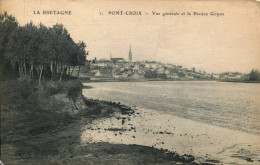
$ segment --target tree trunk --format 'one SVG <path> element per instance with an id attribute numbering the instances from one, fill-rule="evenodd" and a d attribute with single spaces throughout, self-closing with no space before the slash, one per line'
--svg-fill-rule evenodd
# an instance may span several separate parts
<path id="1" fill-rule="evenodd" d="M 64 70 L 65 75 L 67 75 L 68 67 L 69 66 L 64 65 L 64 68 L 65 72 Z"/>
<path id="2" fill-rule="evenodd" d="M 26 64 L 25 61 L 23 65 L 24 69 L 24 75 L 25 79 L 28 79 L 27 72 Z"/>
<path id="3" fill-rule="evenodd" d="M 31 79 L 32 81 L 33 79 L 33 67 L 34 69 L 33 65 L 33 61 L 31 61 L 31 62 L 30 75 L 29 75 Z"/>
<path id="4" fill-rule="evenodd" d="M 60 80 L 58 81 L 62 81 L 62 78 L 64 70 L 62 66 L 62 70 L 60 76 Z"/>
<path id="5" fill-rule="evenodd" d="M 19 64 L 19 81 L 23 80 L 22 79 L 22 73 L 21 64 Z"/>
<path id="6" fill-rule="evenodd" d="M 20 80 L 22 81 L 25 80 L 24 68 L 23 63 L 24 62 L 20 62 L 19 67 Z"/>
<path id="7" fill-rule="evenodd" d="M 51 60 L 50 69 L 51 67 L 51 81 L 53 81 L 53 73 L 54 75 L 53 66 L 53 60 Z"/>
<path id="8" fill-rule="evenodd" d="M 76 104 L 76 101 L 73 101 L 74 105 L 76 109 L 77 111 L 78 109 L 78 108 Z"/>
<path id="9" fill-rule="evenodd" d="M 71 77 L 74 71 L 75 66 L 73 66 L 72 70 L 71 75 Z"/>
<path id="10" fill-rule="evenodd" d="M 53 66 L 54 74 L 53 74 L 54 76 L 57 71 L 56 66 L 57 62 L 53 60 L 54 65 Z"/>
<path id="11" fill-rule="evenodd" d="M 79 71 L 78 69 L 77 77 L 79 77 L 79 75 L 81 67 L 79 65 Z"/>
<path id="12" fill-rule="evenodd" d="M 39 82 L 39 86 L 41 84 L 41 80 L 43 69 L 43 64 L 41 64 L 40 69 Z"/>
<path id="13" fill-rule="evenodd" d="M 59 73 L 59 62 L 57 60 L 56 65 L 56 73 Z"/>

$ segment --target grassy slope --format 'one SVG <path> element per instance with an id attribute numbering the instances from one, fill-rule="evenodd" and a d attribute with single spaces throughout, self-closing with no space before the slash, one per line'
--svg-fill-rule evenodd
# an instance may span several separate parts
<path id="1" fill-rule="evenodd" d="M 77 91 L 77 87 L 81 88 L 79 82 L 75 81 L 64 82 L 60 83 L 56 82 L 49 82 L 45 83 L 41 86 L 24 82 L 20 83 L 16 81 L 4 82 L 1 88 L 1 122 L 2 126 L 1 133 L 1 159 L 5 165 L 11 164 L 12 165 L 17 164 L 21 165 L 26 164 L 81 164 L 157 164 L 175 164 L 176 161 L 185 163 L 192 162 L 193 156 L 179 156 L 178 154 L 149 147 L 134 145 L 113 144 L 105 143 L 98 143 L 85 145 L 81 143 L 80 139 L 82 127 L 96 119 L 110 116 L 115 112 L 120 112 L 124 114 L 130 114 L 135 112 L 131 108 L 115 103 L 108 102 L 83 98 L 79 95 L 76 100 L 76 107 L 73 102 L 73 98 L 68 96 L 68 94 L 75 95 L 72 91 Z"/>

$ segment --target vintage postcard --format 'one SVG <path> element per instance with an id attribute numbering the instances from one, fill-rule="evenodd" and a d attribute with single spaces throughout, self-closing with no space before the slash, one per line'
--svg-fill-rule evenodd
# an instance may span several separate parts
<path id="1" fill-rule="evenodd" d="M 260 164 L 260 10 L 260 2 L 254 0 L 110 0 L 0 0 L 0 95 L 1 125 L 1 151 L 0 164 L 9 165 L 48 165 L 69 164 L 74 165 L 91 164 L 122 164 L 201 164 L 205 165 L 222 164 Z"/>

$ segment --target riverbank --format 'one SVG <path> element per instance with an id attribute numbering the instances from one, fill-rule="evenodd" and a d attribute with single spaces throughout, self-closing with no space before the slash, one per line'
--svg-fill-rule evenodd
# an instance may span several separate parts
<path id="1" fill-rule="evenodd" d="M 211 81 L 224 82 L 241 83 L 260 83 L 260 81 L 241 80 L 226 80 L 210 79 L 176 79 L 178 80 L 174 79 L 109 79 L 93 80 L 88 80 L 82 79 L 82 82 L 86 83 L 99 82 L 140 82 L 157 81 L 185 81 L 183 82 L 188 81 Z"/>
<path id="2" fill-rule="evenodd" d="M 177 117 L 154 110 L 141 108 L 135 108 L 135 114 L 130 116 L 118 114 L 109 118 L 102 120 L 95 120 L 92 124 L 85 127 L 85 130 L 82 134 L 81 139 L 83 143 L 89 144 L 99 142 L 106 142 L 119 144 L 133 144 L 151 146 L 155 148 L 162 149 L 181 154 L 187 154 L 195 156 L 196 162 L 200 163 L 219 164 L 255 164 L 260 162 L 259 141 L 259 136 L 210 125 L 197 122 Z"/>
<path id="3" fill-rule="evenodd" d="M 234 164 L 259 164 L 260 156 L 259 129 L 257 121 L 259 112 L 258 105 L 258 88 L 257 84 L 237 84 L 213 82 L 206 82 L 203 84 L 200 82 L 189 82 L 185 83 L 179 82 L 142 82 L 138 83 L 87 83 L 83 85 L 93 85 L 93 89 L 87 90 L 83 90 L 83 95 L 92 98 L 105 100 L 118 101 L 124 104 L 133 106 L 136 113 L 131 116 L 118 115 L 105 120 L 96 120 L 91 126 L 86 127 L 82 137 L 82 141 L 91 143 L 101 141 L 105 142 L 129 144 L 136 144 L 150 146 L 160 149 L 160 148 L 178 152 L 180 154 L 189 154 L 194 156 L 199 163 Z M 121 119 L 125 119 L 124 123 Z M 91 141 L 86 140 L 91 138 Z"/>
<path id="4" fill-rule="evenodd" d="M 116 144 L 105 142 L 86 143 L 81 139 L 86 126 L 89 126 L 98 120 L 105 120 L 110 118 L 116 114 L 127 116 L 132 116 L 136 113 L 131 107 L 125 106 L 118 103 L 82 98 L 80 94 L 82 89 L 82 84 L 75 80 L 66 82 L 45 82 L 41 85 L 33 84 L 25 82 L 20 83 L 16 81 L 1 82 L 1 160 L 5 165 L 42 164 L 130 164 L 175 164 L 179 163 L 188 164 L 194 164 L 194 156 L 186 155 L 182 156 L 164 149 L 160 149 L 149 146 L 130 144 Z M 122 117 L 121 123 L 126 122 Z"/>
<path id="5" fill-rule="evenodd" d="M 130 79 L 126 78 L 122 79 L 98 79 L 92 80 L 83 78 L 80 80 L 84 83 L 105 82 L 141 82 L 158 81 L 216 81 L 218 80 L 208 79 L 159 79 L 161 78 L 155 79 L 144 79 L 146 78 L 140 79 Z"/>
<path id="6" fill-rule="evenodd" d="M 230 79 L 232 80 L 225 79 L 227 80 L 217 80 L 220 82 L 227 82 L 240 83 L 260 83 L 260 81 L 256 81 L 246 80 L 234 80 Z"/>

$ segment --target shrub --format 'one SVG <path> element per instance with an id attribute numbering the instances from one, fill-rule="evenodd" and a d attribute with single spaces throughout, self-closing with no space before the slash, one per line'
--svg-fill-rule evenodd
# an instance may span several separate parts
<path id="1" fill-rule="evenodd" d="M 258 70 L 256 69 L 252 69 L 249 75 L 249 80 L 254 81 L 259 81 L 260 79 L 260 74 Z"/>
<path id="2" fill-rule="evenodd" d="M 76 101 L 79 96 L 82 96 L 82 86 L 83 86 L 81 82 L 78 80 L 72 80 L 65 83 L 65 92 L 67 97 L 71 100 L 72 100 L 76 108 L 77 109 L 78 109 L 76 105 Z"/>
<path id="3" fill-rule="evenodd" d="M 49 96 L 57 94 L 62 92 L 63 89 L 62 84 L 63 83 L 56 81 L 58 82 L 47 82 L 45 86 L 45 91 Z"/>

